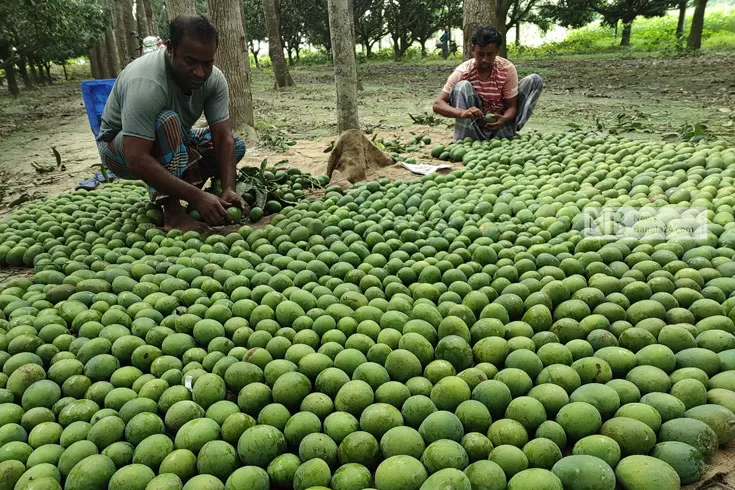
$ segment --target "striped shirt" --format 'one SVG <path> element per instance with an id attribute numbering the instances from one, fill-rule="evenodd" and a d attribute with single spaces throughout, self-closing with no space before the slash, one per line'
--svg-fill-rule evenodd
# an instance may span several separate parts
<path id="1" fill-rule="evenodd" d="M 516 69 L 513 63 L 506 59 L 498 56 L 495 60 L 490 76 L 487 80 L 482 80 L 475 66 L 475 59 L 470 59 L 459 65 L 449 77 L 442 91 L 448 94 L 456 83 L 463 80 L 469 81 L 483 101 L 483 113 L 488 114 L 502 114 L 505 110 L 504 99 L 509 99 L 518 95 L 518 77 Z"/>

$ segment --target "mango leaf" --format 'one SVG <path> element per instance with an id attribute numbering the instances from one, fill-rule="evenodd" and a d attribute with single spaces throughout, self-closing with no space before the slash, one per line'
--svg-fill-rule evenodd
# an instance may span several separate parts
<path id="1" fill-rule="evenodd" d="M 262 208 L 264 207 L 266 202 L 267 202 L 267 196 L 268 194 L 266 190 L 262 188 L 258 187 L 257 187 L 253 190 L 255 190 L 255 205 Z"/>
<path id="2" fill-rule="evenodd" d="M 61 158 L 60 154 L 57 150 L 55 146 L 52 146 L 51 148 L 55 157 L 57 167 L 61 167 Z"/>

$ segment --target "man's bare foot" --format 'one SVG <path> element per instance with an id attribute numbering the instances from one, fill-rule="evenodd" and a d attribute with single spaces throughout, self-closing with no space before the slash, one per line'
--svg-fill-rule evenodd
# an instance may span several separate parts
<path id="1" fill-rule="evenodd" d="M 196 231 L 202 233 L 209 231 L 210 227 L 204 223 L 198 221 L 186 213 L 185 209 L 178 200 L 169 198 L 163 201 L 164 221 L 164 231 L 169 231 L 174 228 L 183 232 L 190 231 Z"/>

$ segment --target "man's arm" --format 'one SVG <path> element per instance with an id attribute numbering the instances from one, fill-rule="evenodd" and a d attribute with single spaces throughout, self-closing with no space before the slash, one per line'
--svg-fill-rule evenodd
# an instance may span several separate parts
<path id="1" fill-rule="evenodd" d="M 467 109 L 459 109 L 454 107 L 449 104 L 449 94 L 443 91 L 442 91 L 433 104 L 433 112 L 448 118 L 471 119 L 477 119 L 483 117 L 482 110 L 476 107 L 472 107 Z"/>
<path id="2" fill-rule="evenodd" d="M 207 193 L 177 177 L 172 174 L 151 155 L 151 150 L 154 142 L 146 139 L 123 135 L 123 149 L 128 169 L 137 177 L 158 191 L 168 195 L 175 199 L 184 200 L 192 204 L 207 222 L 213 224 L 221 223 L 227 212 L 217 196 Z"/>
<path id="3" fill-rule="evenodd" d="M 222 199 L 231 206 L 236 206 L 244 209 L 246 205 L 242 197 L 237 194 L 236 189 L 236 167 L 237 163 L 235 157 L 235 141 L 232 134 L 231 125 L 229 119 L 223 121 L 210 126 L 216 161 L 218 166 L 220 179 L 222 183 Z"/>
<path id="4" fill-rule="evenodd" d="M 227 119 L 210 127 L 215 155 L 223 190 L 229 189 L 234 191 L 235 187 L 236 162 L 235 161 L 235 142 L 232 134 L 230 121 Z"/>

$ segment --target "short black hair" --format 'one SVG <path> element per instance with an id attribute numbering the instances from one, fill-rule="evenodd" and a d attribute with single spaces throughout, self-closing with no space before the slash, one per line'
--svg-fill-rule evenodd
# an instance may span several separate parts
<path id="1" fill-rule="evenodd" d="M 184 36 L 188 36 L 201 42 L 208 43 L 214 42 L 217 47 L 218 43 L 218 33 L 216 29 L 205 16 L 200 15 L 192 16 L 179 15 L 170 22 L 169 29 L 170 39 L 173 49 L 177 48 Z"/>
<path id="2" fill-rule="evenodd" d="M 490 44 L 495 44 L 499 47 L 503 44 L 503 39 L 498 30 L 490 25 L 480 25 L 475 31 L 472 36 L 471 39 L 472 44 L 482 47 L 488 46 Z"/>

